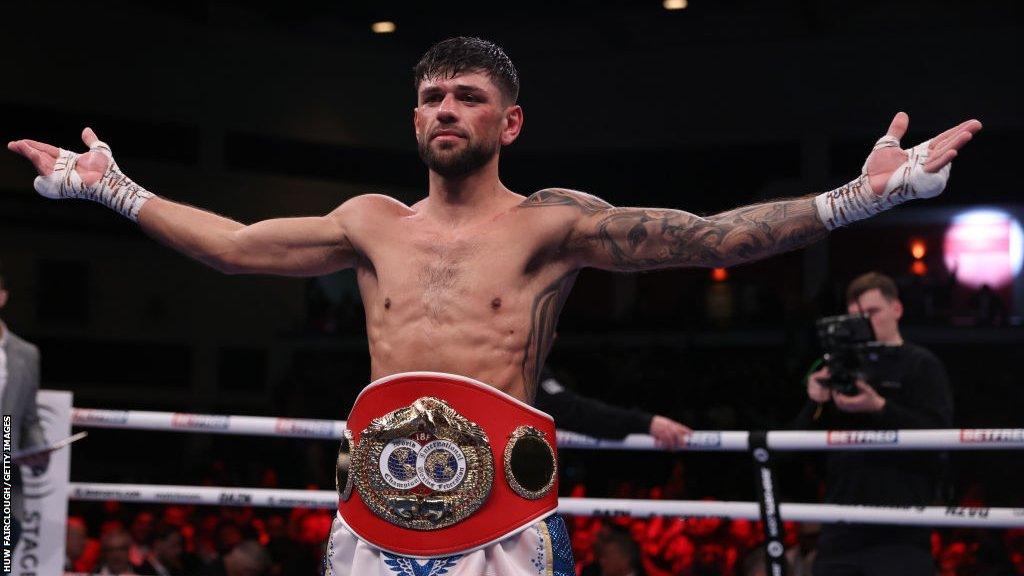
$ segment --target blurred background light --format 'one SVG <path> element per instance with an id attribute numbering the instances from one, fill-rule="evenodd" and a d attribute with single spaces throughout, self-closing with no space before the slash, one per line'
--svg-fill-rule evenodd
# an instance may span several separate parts
<path id="1" fill-rule="evenodd" d="M 944 262 L 949 272 L 954 272 L 959 282 L 973 288 L 985 285 L 995 288 L 1007 285 L 1020 273 L 1024 252 L 1024 236 L 1020 223 L 1010 214 L 1001 210 L 989 209 L 977 209 L 962 213 L 954 217 L 944 239 Z"/>

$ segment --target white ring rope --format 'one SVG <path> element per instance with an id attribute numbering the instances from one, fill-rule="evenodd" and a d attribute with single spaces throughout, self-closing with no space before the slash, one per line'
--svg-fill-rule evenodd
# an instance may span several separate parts
<path id="1" fill-rule="evenodd" d="M 767 431 L 767 444 L 770 449 L 778 451 L 830 450 L 939 450 L 1024 449 L 1024 428 L 997 429 L 879 430 L 839 431 Z M 74 408 L 72 416 L 73 426 L 248 435 L 341 440 L 345 429 L 345 421 L 141 411 L 132 411 Z M 557 443 L 560 448 L 634 450 L 661 450 L 650 435 L 634 434 L 623 440 L 600 440 L 580 434 L 559 430 Z M 689 435 L 683 451 L 745 451 L 749 449 L 749 431 L 696 431 Z"/>
<path id="2" fill-rule="evenodd" d="M 69 495 L 70 500 L 173 504 L 336 509 L 338 497 L 336 491 L 322 491 L 125 484 L 71 483 Z M 788 521 L 832 523 L 842 522 L 853 523 L 907 525 L 940 527 L 1007 528 L 1024 527 L 1024 508 L 910 507 L 852 506 L 824 504 L 781 503 L 780 508 L 781 517 Z M 759 505 L 754 502 L 643 500 L 631 499 L 576 498 L 559 498 L 559 512 L 567 515 L 648 517 L 658 516 L 713 517 L 755 520 L 760 518 Z"/>

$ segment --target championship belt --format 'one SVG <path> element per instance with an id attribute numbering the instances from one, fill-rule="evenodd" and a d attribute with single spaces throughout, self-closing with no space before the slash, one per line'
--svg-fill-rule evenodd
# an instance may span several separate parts
<path id="1" fill-rule="evenodd" d="M 466 377 L 434 372 L 410 372 L 380 378 L 362 390 L 351 411 L 338 459 L 337 480 L 340 519 L 353 534 L 381 550 L 405 556 L 429 558 L 470 552 L 509 537 L 553 513 L 557 507 L 557 469 L 554 445 L 555 429 L 552 417 L 490 386 Z"/>

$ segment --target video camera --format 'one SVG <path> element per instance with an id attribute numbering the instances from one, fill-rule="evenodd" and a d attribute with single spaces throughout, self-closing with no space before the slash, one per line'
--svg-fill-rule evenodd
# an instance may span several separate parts
<path id="1" fill-rule="evenodd" d="M 821 383 L 845 395 L 856 395 L 858 390 L 854 382 L 858 377 L 863 378 L 867 367 L 878 357 L 876 352 L 884 345 L 875 341 L 875 334 L 867 314 L 852 314 L 821 318 L 816 323 L 819 343 L 824 352 L 824 363 L 829 368 L 830 377 Z"/>

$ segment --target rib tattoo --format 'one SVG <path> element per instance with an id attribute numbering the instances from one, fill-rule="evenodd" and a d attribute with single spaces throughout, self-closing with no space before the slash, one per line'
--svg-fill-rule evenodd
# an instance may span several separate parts
<path id="1" fill-rule="evenodd" d="M 578 274 L 574 271 L 553 282 L 538 294 L 534 299 L 531 312 L 531 323 L 521 370 L 528 397 L 532 400 L 535 394 L 536 388 L 544 363 L 553 343 L 558 317 Z"/>

